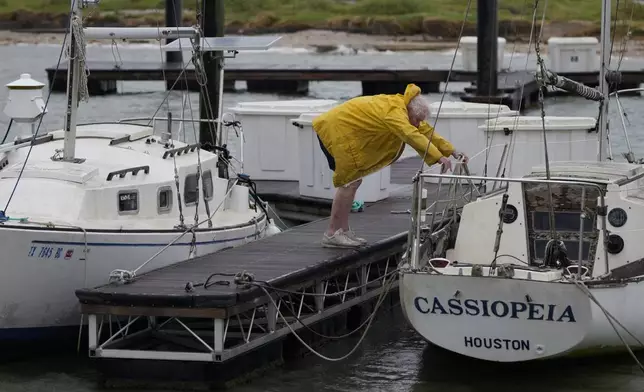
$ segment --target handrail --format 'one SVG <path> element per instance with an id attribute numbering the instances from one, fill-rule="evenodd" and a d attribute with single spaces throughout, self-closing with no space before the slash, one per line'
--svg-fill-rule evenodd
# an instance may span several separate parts
<path id="1" fill-rule="evenodd" d="M 426 172 L 422 172 L 419 176 L 424 178 L 427 177 L 433 177 L 455 179 L 487 181 L 512 182 L 517 183 L 526 183 L 561 184 L 569 184 L 594 187 L 599 190 L 602 195 L 605 193 L 603 188 L 598 184 L 590 181 L 568 180 L 552 180 L 528 178 L 520 178 L 481 176 L 469 176 L 450 174 L 443 174 Z"/>
<path id="2" fill-rule="evenodd" d="M 107 176 L 106 181 L 111 181 L 116 175 L 120 178 L 124 178 L 127 173 L 132 173 L 133 177 L 137 175 L 139 171 L 143 170 L 144 174 L 149 174 L 150 170 L 150 168 L 147 164 L 143 166 L 139 166 L 110 172 Z"/>
<path id="3" fill-rule="evenodd" d="M 409 263 L 412 269 L 417 269 L 419 265 L 420 228 L 421 214 L 421 196 L 424 183 L 424 178 L 432 177 L 441 179 L 439 183 L 439 190 L 443 178 L 458 180 L 493 181 L 512 183 L 575 185 L 580 186 L 584 189 L 588 187 L 597 189 L 599 194 L 599 207 L 604 213 L 598 214 L 601 218 L 601 231 L 605 245 L 607 242 L 607 225 L 605 195 L 607 191 L 598 184 L 590 181 L 568 180 L 555 180 L 527 178 L 491 177 L 464 175 L 431 173 L 427 172 L 419 172 L 414 178 L 414 184 L 411 203 L 412 203 L 411 214 L 411 227 L 408 236 L 407 246 L 409 250 L 405 253 L 409 258 Z M 604 246 L 604 258 L 606 271 L 609 271 L 607 246 Z"/>
<path id="4" fill-rule="evenodd" d="M 217 119 L 177 119 L 173 118 L 169 121 L 167 117 L 134 117 L 130 118 L 126 118 L 118 120 L 118 123 L 130 122 L 135 121 L 155 121 L 159 120 L 164 121 L 191 122 L 196 123 L 216 123 L 221 122 Z"/>

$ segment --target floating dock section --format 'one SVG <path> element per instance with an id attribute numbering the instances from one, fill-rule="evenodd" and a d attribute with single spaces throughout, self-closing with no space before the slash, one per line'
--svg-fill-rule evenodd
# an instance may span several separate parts
<path id="1" fill-rule="evenodd" d="M 221 386 L 281 362 L 295 350 L 300 354 L 351 331 L 357 336 L 367 331 L 379 307 L 389 308 L 397 302 L 397 266 L 406 242 L 411 217 L 406 211 L 410 208 L 411 180 L 420 165 L 419 158 L 408 158 L 392 165 L 392 183 L 397 183 L 388 199 L 368 205 L 363 212 L 351 214 L 352 229 L 369 241 L 368 245 L 356 250 L 322 248 L 320 241 L 328 223 L 328 219 L 321 219 L 245 245 L 189 260 L 142 275 L 130 283 L 116 283 L 75 291 L 88 325 L 89 356 L 96 360 L 105 379 L 114 384 L 179 381 Z"/>

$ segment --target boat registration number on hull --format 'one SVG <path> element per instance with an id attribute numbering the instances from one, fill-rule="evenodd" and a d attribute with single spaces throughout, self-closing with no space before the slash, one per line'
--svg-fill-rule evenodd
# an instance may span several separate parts
<path id="1" fill-rule="evenodd" d="M 69 260 L 73 257 L 74 253 L 74 249 L 56 246 L 46 245 L 42 245 L 32 244 L 29 248 L 27 255 L 27 257 L 31 258 L 50 259 L 62 259 Z"/>

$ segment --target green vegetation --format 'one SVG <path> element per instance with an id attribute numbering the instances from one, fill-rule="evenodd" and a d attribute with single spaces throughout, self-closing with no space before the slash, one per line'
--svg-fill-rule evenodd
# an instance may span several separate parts
<path id="1" fill-rule="evenodd" d="M 296 30 L 304 28 L 331 28 L 341 30 L 389 34 L 444 33 L 438 35 L 449 36 L 459 29 L 469 0 L 225 0 L 226 20 L 229 25 L 252 30 L 271 29 Z M 559 0 L 548 2 L 546 13 L 546 22 L 564 22 L 575 21 L 586 22 L 586 30 L 590 25 L 593 34 L 600 18 L 600 0 Z M 133 19 L 134 15 L 127 10 L 158 10 L 158 13 L 136 14 L 139 22 L 150 23 L 163 18 L 164 0 L 103 0 L 99 7 L 101 14 L 111 14 L 111 19 Z M 8 15 L 13 15 L 12 20 L 20 19 L 14 15 L 24 13 L 57 14 L 67 12 L 70 0 L 0 0 L 0 14 L 4 14 L 6 21 Z M 529 28 L 532 17 L 534 0 L 499 0 L 499 20 L 512 24 L 508 31 Z M 632 0 L 620 0 L 617 14 L 623 25 L 627 24 L 633 9 L 633 25 L 638 27 L 644 20 L 644 5 L 634 4 Z M 194 18 L 197 0 L 183 0 L 187 18 Z M 472 0 L 468 21 L 472 26 L 476 21 L 476 0 Z M 541 21 L 544 1 L 541 1 L 536 20 Z M 617 2 L 613 2 L 613 18 L 616 14 L 615 7 Z M 34 27 L 38 27 L 38 22 L 34 21 Z M 518 35 L 528 35 L 522 31 Z"/>

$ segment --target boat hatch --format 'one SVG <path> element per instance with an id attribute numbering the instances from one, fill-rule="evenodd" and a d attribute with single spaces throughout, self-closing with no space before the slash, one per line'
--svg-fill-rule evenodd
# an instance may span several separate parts
<path id="1" fill-rule="evenodd" d="M 98 168 L 86 164 L 81 165 L 65 162 L 30 162 L 25 165 L 21 178 L 41 178 L 50 179 L 73 182 L 83 184 L 98 174 Z M 18 178 L 24 163 L 20 162 L 13 165 L 0 172 L 0 178 Z"/>
<path id="2" fill-rule="evenodd" d="M 585 187 L 584 202 L 582 203 L 582 186 L 573 184 L 551 184 L 553 210 L 555 230 L 559 239 L 565 243 L 568 260 L 575 261 L 579 259 L 579 241 L 581 226 L 581 220 L 582 204 L 585 211 L 582 234 L 582 262 L 591 268 L 595 255 L 599 233 L 596 222 L 597 216 L 597 202 L 599 195 L 598 189 L 593 187 Z M 526 229 L 529 242 L 530 265 L 542 265 L 544 261 L 546 245 L 551 239 L 549 189 L 547 184 L 539 183 L 525 183 L 523 188 L 526 212 Z"/>

